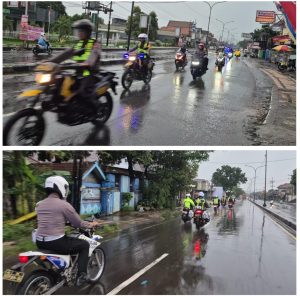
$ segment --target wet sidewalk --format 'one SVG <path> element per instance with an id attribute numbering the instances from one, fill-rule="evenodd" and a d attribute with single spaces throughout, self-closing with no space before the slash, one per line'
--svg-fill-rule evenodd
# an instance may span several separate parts
<path id="1" fill-rule="evenodd" d="M 281 216 L 285 219 L 289 221 L 294 224 L 296 224 L 296 207 L 297 207 L 296 203 L 282 203 L 274 202 L 272 207 L 269 201 L 267 201 L 266 204 L 267 204 L 266 208 L 273 213 L 274 213 Z M 256 203 L 262 206 L 263 206 L 263 201 L 261 200 L 256 200 Z"/>

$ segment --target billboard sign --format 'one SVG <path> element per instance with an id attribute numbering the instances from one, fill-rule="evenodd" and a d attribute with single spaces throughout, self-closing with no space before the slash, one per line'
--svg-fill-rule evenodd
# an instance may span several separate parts
<path id="1" fill-rule="evenodd" d="M 252 35 L 249 33 L 242 33 L 241 37 L 243 37 L 245 39 L 252 39 Z"/>
<path id="2" fill-rule="evenodd" d="M 273 44 L 276 45 L 280 45 L 284 44 L 288 45 L 291 44 L 291 39 L 289 35 L 282 35 L 280 36 L 276 36 L 272 38 Z"/>
<path id="3" fill-rule="evenodd" d="M 147 28 L 148 19 L 148 15 L 141 15 L 140 18 L 140 28 Z"/>
<path id="4" fill-rule="evenodd" d="M 256 22 L 263 23 L 274 23 L 276 18 L 276 15 L 274 11 L 267 11 L 257 10 L 256 15 Z"/>
<path id="5" fill-rule="evenodd" d="M 19 38 L 20 40 L 29 41 L 34 41 L 38 39 L 39 39 L 40 35 L 44 32 L 44 29 L 40 27 L 36 27 L 27 25 L 28 26 L 21 27 L 20 29 Z"/>

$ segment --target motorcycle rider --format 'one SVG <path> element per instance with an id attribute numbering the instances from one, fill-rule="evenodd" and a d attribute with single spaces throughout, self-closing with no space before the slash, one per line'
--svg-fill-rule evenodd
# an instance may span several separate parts
<path id="1" fill-rule="evenodd" d="M 47 42 L 45 37 L 45 33 L 41 33 L 40 38 L 39 36 L 38 42 L 37 42 L 39 46 L 41 49 L 45 49 L 48 50 L 49 44 L 49 42 Z"/>
<path id="2" fill-rule="evenodd" d="M 227 202 L 226 196 L 223 195 L 221 200 L 221 204 L 224 208 L 226 206 Z"/>
<path id="3" fill-rule="evenodd" d="M 205 70 L 208 70 L 208 68 L 207 68 L 209 60 L 207 56 L 208 52 L 207 54 L 207 49 L 205 47 L 204 43 L 200 42 L 197 49 L 195 53 L 195 57 L 199 59 L 202 58 L 204 59 L 204 64 Z"/>
<path id="4" fill-rule="evenodd" d="M 184 58 L 184 61 L 186 61 L 186 55 L 188 51 L 185 43 L 183 43 L 179 50 L 178 51 L 178 52 L 183 54 Z"/>
<path id="5" fill-rule="evenodd" d="M 69 254 L 79 254 L 78 263 L 78 270 L 77 285 L 81 285 L 87 281 L 87 266 L 89 250 L 89 243 L 81 239 L 66 237 L 64 228 L 67 220 L 69 221 L 73 227 L 82 228 L 92 228 L 98 225 L 98 222 L 88 222 L 82 221 L 71 204 L 69 204 L 66 200 L 69 188 L 69 184 L 66 179 L 60 176 L 50 176 L 45 181 L 45 189 L 47 194 L 47 198 L 37 203 L 36 207 L 38 226 L 36 236 L 36 244 L 38 248 L 50 250 L 64 255 Z"/>
<path id="6" fill-rule="evenodd" d="M 206 212 L 207 208 L 209 208 L 210 207 L 208 202 L 206 201 L 204 193 L 201 190 L 198 194 L 198 198 L 196 200 L 196 206 L 200 206 L 203 211 Z M 208 214 L 209 213 L 205 213 L 204 217 L 207 223 L 210 220 Z"/>
<path id="7" fill-rule="evenodd" d="M 186 196 L 184 200 L 183 201 L 184 208 L 186 208 L 190 210 L 194 208 L 192 207 L 195 207 L 195 203 L 194 202 L 192 198 L 191 200 L 191 196 L 190 194 L 186 194 Z"/>
<path id="8" fill-rule="evenodd" d="M 80 86 L 78 90 L 65 99 L 65 101 L 71 100 L 74 96 L 79 95 L 80 98 L 84 99 L 94 112 L 97 108 L 96 104 L 90 99 L 92 97 L 90 93 L 86 89 L 95 82 L 93 74 L 99 72 L 100 64 L 101 50 L 101 46 L 95 39 L 91 38 L 92 32 L 94 29 L 94 25 L 90 20 L 86 19 L 75 21 L 72 26 L 75 34 L 79 39 L 78 43 L 72 48 L 68 49 L 61 54 L 57 56 L 50 60 L 50 62 L 59 63 L 70 58 L 74 61 L 78 63 L 78 69 L 80 72 L 81 77 L 80 82 Z M 85 52 L 81 55 L 76 55 L 76 51 L 81 49 L 85 49 Z"/>
<path id="9" fill-rule="evenodd" d="M 140 65 L 142 70 L 145 76 L 147 74 L 149 61 L 150 59 L 150 52 L 151 46 L 148 40 L 148 38 L 147 34 L 143 33 L 142 33 L 138 35 L 138 40 L 139 40 L 138 44 L 128 51 L 130 52 L 137 51 L 138 55 L 139 54 L 143 53 L 145 56 L 143 60 L 141 61 L 140 59 Z"/>
<path id="10" fill-rule="evenodd" d="M 220 51 L 217 56 L 215 64 L 216 66 L 218 63 L 218 59 L 220 59 L 224 58 L 224 52 L 222 51 Z"/>
<path id="11" fill-rule="evenodd" d="M 216 207 L 216 212 L 217 212 L 220 205 L 220 201 L 218 196 L 214 196 L 213 199 L 213 206 Z"/>

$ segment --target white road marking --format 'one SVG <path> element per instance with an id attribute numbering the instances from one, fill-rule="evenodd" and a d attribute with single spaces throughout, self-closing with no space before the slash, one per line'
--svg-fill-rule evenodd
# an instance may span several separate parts
<path id="1" fill-rule="evenodd" d="M 127 286 L 133 282 L 143 274 L 154 266 L 170 254 L 166 253 L 154 261 L 131 277 L 127 280 L 122 283 L 107 294 L 108 295 L 115 295 L 118 293 Z"/>

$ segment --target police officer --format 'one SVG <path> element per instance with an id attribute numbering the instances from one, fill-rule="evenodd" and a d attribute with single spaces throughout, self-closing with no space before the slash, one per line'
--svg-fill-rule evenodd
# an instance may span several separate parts
<path id="1" fill-rule="evenodd" d="M 83 19 L 75 22 L 72 26 L 74 30 L 74 35 L 78 37 L 79 40 L 76 45 L 72 48 L 68 49 L 61 54 L 57 56 L 50 60 L 51 62 L 60 63 L 65 60 L 72 58 L 76 62 L 78 63 L 78 71 L 82 77 L 80 80 L 80 86 L 79 90 L 73 93 L 72 95 L 65 99 L 65 101 L 68 101 L 76 95 L 80 95 L 80 98 L 84 98 L 90 107 L 95 111 L 97 108 L 96 104 L 91 100 L 91 94 L 86 91 L 87 87 L 93 83 L 94 79 L 93 74 L 97 73 L 100 67 L 101 47 L 99 43 L 91 37 L 94 27 L 93 23 L 87 19 Z M 78 50 L 84 49 L 84 53 L 78 56 Z"/>
<path id="2" fill-rule="evenodd" d="M 138 35 L 138 39 L 139 41 L 137 45 L 128 51 L 130 52 L 137 51 L 137 53 L 141 54 L 142 52 L 145 56 L 145 57 L 143 61 L 141 61 L 141 64 L 144 75 L 148 74 L 147 73 L 147 69 L 149 61 L 150 56 L 150 52 L 151 46 L 148 40 L 148 38 L 147 34 L 143 33 L 142 33 Z"/>
<path id="3" fill-rule="evenodd" d="M 190 194 L 186 194 L 186 198 L 183 201 L 184 208 L 186 208 L 190 210 L 194 208 L 192 207 L 195 207 L 195 203 L 194 202 L 191 198 L 191 195 Z"/>

